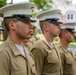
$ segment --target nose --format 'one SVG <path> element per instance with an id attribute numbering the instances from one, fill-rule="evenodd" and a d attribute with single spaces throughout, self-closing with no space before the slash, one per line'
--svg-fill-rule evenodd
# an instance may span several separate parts
<path id="1" fill-rule="evenodd" d="M 59 29 L 61 29 L 60 23 L 57 27 Z"/>
<path id="2" fill-rule="evenodd" d="M 72 36 L 74 37 L 75 35 L 73 32 Z"/>
<path id="3" fill-rule="evenodd" d="M 29 28 L 32 33 L 33 28 L 31 24 L 29 27 Z"/>
<path id="4" fill-rule="evenodd" d="M 30 29 L 32 29 L 32 25 L 30 23 L 29 28 Z"/>

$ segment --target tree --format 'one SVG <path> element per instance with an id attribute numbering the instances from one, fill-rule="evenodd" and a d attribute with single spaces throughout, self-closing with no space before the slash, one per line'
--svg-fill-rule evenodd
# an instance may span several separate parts
<path id="1" fill-rule="evenodd" d="M 53 0 L 53 7 L 54 7 L 58 8 L 56 7 L 60 6 L 63 7 L 61 6 L 66 7 L 67 5 L 71 5 L 72 3 L 72 1 L 70 0 Z"/>
<path id="2" fill-rule="evenodd" d="M 6 5 L 6 0 L 0 0 L 0 8 Z M 7 33 L 5 28 L 3 24 L 2 23 L 2 27 L 4 27 L 5 31 L 3 33 L 3 37 L 4 39 L 2 40 L 5 40 L 7 36 Z M 0 14 L 1 18 L 3 15 L 4 14 Z"/>
<path id="3" fill-rule="evenodd" d="M 6 4 L 6 0 L 0 0 L 0 7 L 7 5 Z"/>
<path id="4" fill-rule="evenodd" d="M 34 2 L 37 6 L 39 10 L 46 10 L 51 8 L 52 6 L 52 0 L 30 0 L 30 2 Z"/>

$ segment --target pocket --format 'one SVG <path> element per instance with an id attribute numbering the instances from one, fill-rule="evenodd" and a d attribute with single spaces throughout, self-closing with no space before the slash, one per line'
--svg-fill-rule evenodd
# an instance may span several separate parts
<path id="1" fill-rule="evenodd" d="M 16 71 L 11 73 L 11 75 L 27 75 L 27 71 L 25 70 L 21 70 L 23 71 Z"/>
<path id="2" fill-rule="evenodd" d="M 67 53 L 66 56 L 66 63 L 69 64 L 73 64 L 73 60 L 74 62 L 73 58 L 70 53 Z"/>
<path id="3" fill-rule="evenodd" d="M 49 52 L 48 55 L 47 59 L 48 63 L 57 63 L 59 61 L 57 56 L 56 52 L 52 53 L 54 52 Z"/>
<path id="4" fill-rule="evenodd" d="M 66 63 L 69 64 L 73 64 L 71 58 L 66 58 Z"/>
<path id="5" fill-rule="evenodd" d="M 36 75 L 36 69 L 34 64 L 31 68 L 31 71 L 32 75 Z"/>

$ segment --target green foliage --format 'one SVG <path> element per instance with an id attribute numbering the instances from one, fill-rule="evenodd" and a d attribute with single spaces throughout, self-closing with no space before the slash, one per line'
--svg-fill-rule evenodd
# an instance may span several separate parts
<path id="1" fill-rule="evenodd" d="M 37 15 L 37 11 L 36 13 L 32 8 L 32 17 L 35 17 Z"/>
<path id="2" fill-rule="evenodd" d="M 0 7 L 7 5 L 6 4 L 6 0 L 0 0 Z"/>
<path id="3" fill-rule="evenodd" d="M 52 3 L 52 0 L 31 0 L 29 1 L 33 2 L 37 5 L 38 9 L 46 10 L 51 8 L 52 7 L 50 3 Z"/>
<path id="4" fill-rule="evenodd" d="M 41 35 L 42 36 L 44 35 L 42 34 L 37 33 L 35 36 L 36 40 L 40 39 Z"/>
<path id="5" fill-rule="evenodd" d="M 65 0 L 65 3 L 68 5 L 72 4 L 72 0 Z"/>
<path id="6" fill-rule="evenodd" d="M 6 5 L 6 0 L 0 0 L 0 7 L 2 7 Z M 6 38 L 5 34 L 6 35 L 7 34 L 5 30 L 3 33 L 3 42 Z M 0 16 L 3 16 L 1 13 Z M 2 26 L 3 28 L 3 23 Z"/>
<path id="7" fill-rule="evenodd" d="M 76 53 L 75 56 L 76 58 Z"/>
<path id="8" fill-rule="evenodd" d="M 74 57 L 76 61 L 76 54 L 74 54 Z"/>

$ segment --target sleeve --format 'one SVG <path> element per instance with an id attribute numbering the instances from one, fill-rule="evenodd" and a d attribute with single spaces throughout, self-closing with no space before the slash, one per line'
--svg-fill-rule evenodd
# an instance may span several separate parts
<path id="1" fill-rule="evenodd" d="M 0 75 L 9 75 L 9 64 L 11 63 L 8 62 L 8 58 L 5 54 L 1 52 L 0 55 Z"/>
<path id="2" fill-rule="evenodd" d="M 63 70 L 65 58 L 64 60 L 64 53 L 60 52 L 61 62 L 61 74 L 63 75 Z"/>
<path id="3" fill-rule="evenodd" d="M 37 72 L 38 72 L 38 75 L 41 75 L 41 71 L 43 66 L 44 60 L 44 54 L 41 49 L 37 48 L 35 48 L 31 50 L 32 53 L 35 59 Z"/>

